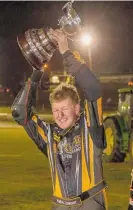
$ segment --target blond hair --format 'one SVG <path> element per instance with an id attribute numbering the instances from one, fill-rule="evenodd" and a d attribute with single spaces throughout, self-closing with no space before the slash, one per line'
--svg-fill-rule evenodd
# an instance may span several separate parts
<path id="1" fill-rule="evenodd" d="M 75 104 L 79 104 L 80 102 L 80 98 L 78 93 L 76 87 L 73 86 L 73 85 L 65 83 L 62 83 L 56 87 L 50 95 L 49 98 L 51 104 L 56 101 L 57 102 L 59 102 L 67 98 L 70 98 L 73 102 Z"/>

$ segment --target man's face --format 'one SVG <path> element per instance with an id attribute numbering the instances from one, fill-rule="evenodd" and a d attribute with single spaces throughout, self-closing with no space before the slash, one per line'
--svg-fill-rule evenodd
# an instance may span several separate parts
<path id="1" fill-rule="evenodd" d="M 80 112 L 80 105 L 78 104 L 75 105 L 69 97 L 59 102 L 53 102 L 52 105 L 52 110 L 54 119 L 58 126 L 63 129 L 66 129 L 70 127 L 75 124 L 76 121 L 78 116 L 79 116 Z"/>

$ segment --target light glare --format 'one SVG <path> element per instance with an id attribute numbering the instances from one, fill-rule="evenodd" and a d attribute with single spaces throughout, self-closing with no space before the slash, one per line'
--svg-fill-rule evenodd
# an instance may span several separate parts
<path id="1" fill-rule="evenodd" d="M 84 34 L 83 36 L 82 34 L 81 41 L 84 45 L 90 45 L 92 42 L 92 36 L 89 34 Z"/>
<path id="2" fill-rule="evenodd" d="M 53 84 L 54 83 L 55 85 L 55 83 L 59 83 L 60 81 L 59 82 L 59 77 L 57 76 L 52 76 L 51 80 Z"/>

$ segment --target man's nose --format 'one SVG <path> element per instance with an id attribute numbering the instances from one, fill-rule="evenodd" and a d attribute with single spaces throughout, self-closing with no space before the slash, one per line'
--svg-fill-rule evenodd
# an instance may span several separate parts
<path id="1" fill-rule="evenodd" d="M 59 119 L 63 117 L 64 115 L 63 111 L 59 111 L 58 114 Z"/>

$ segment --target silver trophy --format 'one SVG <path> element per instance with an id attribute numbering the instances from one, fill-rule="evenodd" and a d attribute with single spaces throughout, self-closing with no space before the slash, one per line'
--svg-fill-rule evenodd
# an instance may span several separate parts
<path id="1" fill-rule="evenodd" d="M 49 62 L 54 53 L 58 46 L 57 42 L 53 39 L 52 35 L 51 28 L 44 28 L 36 29 L 32 28 L 34 29 L 30 29 L 23 34 L 22 34 L 17 37 L 17 41 L 20 48 L 24 56 L 33 68 L 38 69 L 36 70 L 41 70 L 47 62 Z M 67 3 L 66 3 L 62 9 L 63 11 L 63 16 L 59 19 L 59 23 L 58 24 L 60 29 L 61 29 L 67 34 L 68 38 L 72 39 L 73 36 L 78 32 L 81 27 L 81 21 L 79 17 L 75 11 L 72 7 L 72 1 Z"/>

